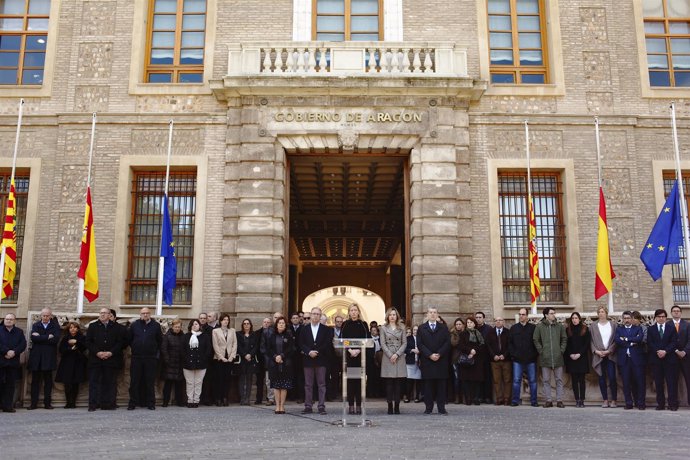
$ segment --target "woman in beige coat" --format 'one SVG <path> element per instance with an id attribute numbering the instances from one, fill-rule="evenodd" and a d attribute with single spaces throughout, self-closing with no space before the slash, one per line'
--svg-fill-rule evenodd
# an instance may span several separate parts
<path id="1" fill-rule="evenodd" d="M 401 321 L 398 311 L 394 308 L 390 308 L 386 313 L 386 323 L 380 329 L 380 342 L 383 355 L 381 370 L 381 376 L 386 382 L 386 394 L 388 405 L 388 414 L 400 414 L 399 407 L 403 380 L 407 375 L 407 371 L 404 354 L 407 343 L 407 339 L 404 325 Z"/>
<path id="2" fill-rule="evenodd" d="M 220 327 L 213 329 L 212 336 L 212 341 L 214 353 L 213 360 L 214 371 L 211 386 L 214 400 L 217 406 L 228 405 L 228 392 L 232 370 L 233 362 L 235 359 L 237 351 L 237 341 L 235 329 L 229 327 L 230 320 L 229 315 L 223 314 L 219 322 Z"/>
<path id="3" fill-rule="evenodd" d="M 592 366 L 599 377 L 599 384 L 603 402 L 602 407 L 617 407 L 616 352 L 615 354 L 616 346 L 614 339 L 616 334 L 616 323 L 608 318 L 606 307 L 601 306 L 597 309 L 598 321 L 592 323 L 589 328 L 591 336 L 592 362 Z M 608 390 L 607 386 L 610 387 L 610 393 Z"/>

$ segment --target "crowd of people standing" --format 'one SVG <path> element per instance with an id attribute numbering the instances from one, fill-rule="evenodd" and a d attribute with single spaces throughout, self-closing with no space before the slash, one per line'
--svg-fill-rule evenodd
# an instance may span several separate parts
<path id="1" fill-rule="evenodd" d="M 124 349 L 131 349 L 128 411 L 142 406 L 155 411 L 157 375 L 163 382 L 163 408 L 171 403 L 196 409 L 200 405 L 228 406 L 236 397 L 241 405 L 250 405 L 253 382 L 256 386 L 254 404 L 275 405 L 275 414 L 284 414 L 288 397 L 303 405 L 302 413 L 326 414 L 326 401 L 339 400 L 342 390 L 342 357 L 344 352 L 350 376 L 361 366 L 360 347 L 334 347 L 333 339 L 372 339 L 374 346 L 366 349 L 366 388 L 362 388 L 362 379 L 347 378 L 347 401 L 349 414 L 361 414 L 363 390 L 369 396 L 385 395 L 389 414 L 400 414 L 400 402 L 425 402 L 424 414 L 431 414 L 435 405 L 439 414 L 447 414 L 446 402 L 520 406 L 523 380 L 527 379 L 530 405 L 537 407 L 537 368 L 541 369 L 543 407 L 564 407 L 564 373 L 569 373 L 576 407 L 585 407 L 586 376 L 593 370 L 599 381 L 603 408 L 618 407 L 618 374 L 621 378 L 624 409 L 646 409 L 646 374 L 649 367 L 656 389 L 656 410 L 678 410 L 678 376 L 682 375 L 690 396 L 690 327 L 678 305 L 671 307 L 671 321 L 663 308 L 655 311 L 653 324 L 646 326 L 639 312 L 624 311 L 619 324 L 608 317 L 606 308 L 597 309 L 597 319 L 587 326 L 581 314 L 574 311 L 564 324 L 557 320 L 554 308 L 545 307 L 542 320 L 534 324 L 528 321 L 528 310 L 520 309 L 517 323 L 508 328 L 503 317 L 496 317 L 492 328 L 481 311 L 447 324 L 433 307 L 428 308 L 426 322 L 408 329 L 396 308 L 387 309 L 384 324 L 366 323 L 356 302 L 348 307 L 347 319 L 336 315 L 333 327 L 326 325 L 326 318 L 318 307 L 307 314 L 296 313 L 286 318 L 279 312 L 264 320 L 257 331 L 248 317 L 242 320 L 239 330 L 230 327 L 231 319 L 227 314 L 204 313 L 188 322 L 185 333 L 181 320 L 173 320 L 165 335 L 146 307 L 141 309 L 139 318 L 126 327 L 117 322 L 114 310 L 101 308 L 98 319 L 90 323 L 84 335 L 78 322 L 69 322 L 61 328 L 47 307 L 28 335 L 31 346 L 27 366 L 31 375 L 30 410 L 37 409 L 42 388 L 44 409 L 52 409 L 53 380 L 64 385 L 66 408 L 75 408 L 80 385 L 88 382 L 88 411 L 116 409 L 117 380 L 124 365 Z M 0 330 L 0 393 L 3 412 L 14 412 L 14 387 L 20 372 L 19 356 L 28 348 L 24 332 L 15 326 L 16 316 L 8 313 Z"/>

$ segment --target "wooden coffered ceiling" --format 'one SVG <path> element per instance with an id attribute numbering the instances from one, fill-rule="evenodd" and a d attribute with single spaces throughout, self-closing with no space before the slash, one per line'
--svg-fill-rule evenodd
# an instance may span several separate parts
<path id="1" fill-rule="evenodd" d="M 290 160 L 290 236 L 298 252 L 300 262 L 305 266 L 365 267 L 380 267 L 389 265 L 404 238 L 404 209 L 405 157 L 341 156 L 326 157 L 304 156 L 293 156 Z"/>

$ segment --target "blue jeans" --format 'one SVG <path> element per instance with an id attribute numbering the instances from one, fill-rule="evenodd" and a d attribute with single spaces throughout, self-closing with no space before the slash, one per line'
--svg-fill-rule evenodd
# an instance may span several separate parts
<path id="1" fill-rule="evenodd" d="M 512 372 L 513 377 L 512 394 L 512 403 L 519 403 L 521 400 L 521 390 L 523 374 L 526 372 L 528 378 L 530 390 L 530 400 L 531 404 L 537 404 L 537 390 L 536 367 L 536 362 L 524 364 L 513 361 Z"/>
<path id="2" fill-rule="evenodd" d="M 617 401 L 617 397 L 616 364 L 607 358 L 603 358 L 601 362 L 601 374 L 598 379 L 603 400 Z M 608 385 L 610 388 L 610 398 L 608 397 L 607 390 L 607 376 L 608 378 Z"/>

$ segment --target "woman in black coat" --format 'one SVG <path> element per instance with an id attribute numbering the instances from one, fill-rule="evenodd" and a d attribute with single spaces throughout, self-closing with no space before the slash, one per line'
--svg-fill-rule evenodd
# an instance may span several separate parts
<path id="1" fill-rule="evenodd" d="M 203 332 L 199 320 L 195 319 L 190 321 L 188 328 L 189 332 L 184 337 L 183 372 L 186 381 L 187 397 L 187 407 L 192 408 L 197 408 L 199 404 L 203 381 L 210 360 L 213 353 L 212 341 L 210 333 Z"/>
<path id="2" fill-rule="evenodd" d="M 585 377 L 589 370 L 590 365 L 589 352 L 591 339 L 589 330 L 583 323 L 579 313 L 573 312 L 567 323 L 566 331 L 567 337 L 567 343 L 566 350 L 564 354 L 566 371 L 571 375 L 572 386 L 576 402 L 576 407 L 584 407 L 585 391 Z"/>
<path id="3" fill-rule="evenodd" d="M 57 370 L 55 381 L 64 385 L 66 400 L 65 409 L 76 408 L 76 401 L 79 391 L 79 385 L 87 380 L 87 373 L 86 340 L 84 335 L 80 329 L 80 325 L 76 322 L 69 322 L 63 333 L 58 349 L 61 357 Z"/>
<path id="4" fill-rule="evenodd" d="M 366 323 L 361 318 L 359 307 L 356 303 L 352 303 L 348 310 L 348 315 L 349 319 L 344 322 L 341 331 L 341 338 L 345 339 L 356 338 L 370 338 L 369 328 Z M 347 384 L 347 395 L 350 414 L 361 414 L 361 379 L 348 379 Z M 360 348 L 347 348 L 347 368 L 361 368 Z"/>
<path id="5" fill-rule="evenodd" d="M 476 323 L 473 316 L 469 316 L 466 320 L 466 329 L 459 334 L 459 343 L 458 345 L 460 352 L 474 358 L 474 364 L 470 366 L 462 368 L 462 382 L 467 406 L 472 404 L 480 405 L 480 387 L 485 378 L 484 373 L 484 362 L 488 357 L 485 343 L 483 335 L 476 327 Z"/>
<path id="6" fill-rule="evenodd" d="M 294 338 L 291 332 L 287 328 L 287 321 L 283 316 L 276 320 L 274 327 L 274 333 L 268 338 L 266 346 L 266 355 L 270 384 L 274 390 L 276 405 L 275 414 L 285 414 L 285 410 L 284 406 L 288 390 L 293 388 L 294 384 L 293 365 L 293 357 L 296 347 Z"/>
<path id="7" fill-rule="evenodd" d="M 249 405 L 252 381 L 252 377 L 257 371 L 258 359 L 257 354 L 259 351 L 259 336 L 253 332 L 253 325 L 250 319 L 246 318 L 242 321 L 241 330 L 236 332 L 237 338 L 237 355 L 240 359 L 238 374 L 239 374 L 240 405 Z"/>
<path id="8" fill-rule="evenodd" d="M 182 367 L 185 343 L 185 335 L 182 330 L 182 323 L 178 318 L 172 321 L 170 329 L 163 337 L 160 349 L 163 363 L 162 377 L 164 381 L 163 394 L 163 407 L 167 407 L 171 399 L 171 395 L 174 388 L 176 404 L 181 407 L 185 405 L 186 397 L 184 387 L 185 380 Z"/>

